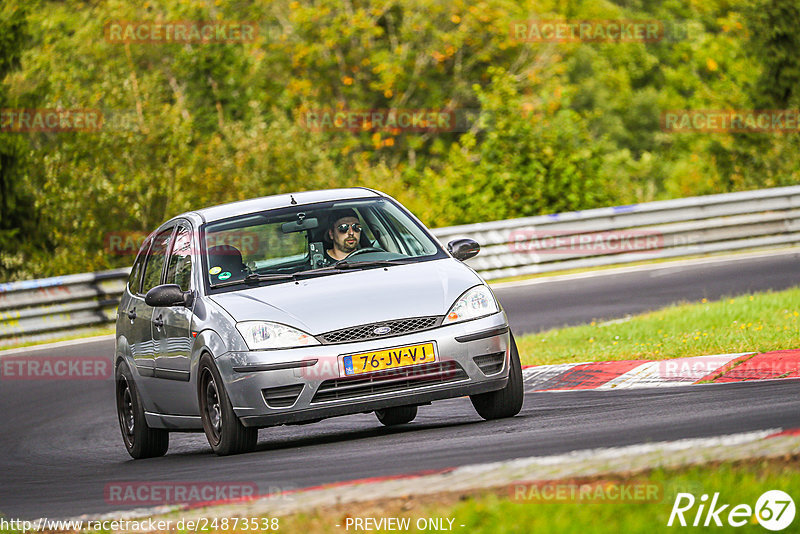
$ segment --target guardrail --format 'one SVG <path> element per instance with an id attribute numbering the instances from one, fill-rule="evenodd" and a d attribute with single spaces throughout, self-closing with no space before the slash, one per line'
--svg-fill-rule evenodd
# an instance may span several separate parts
<path id="1" fill-rule="evenodd" d="M 745 249 L 800 244 L 800 186 L 786 187 L 653 202 L 442 228 L 432 231 L 443 244 L 455 238 L 470 237 L 482 245 L 481 254 L 467 262 L 487 279 L 526 275 L 561 270 Z"/>
<path id="2" fill-rule="evenodd" d="M 540 273 L 566 269 L 592 267 L 630 262 L 745 249 L 795 245 L 800 243 L 800 186 L 787 187 L 654 202 L 433 229 L 434 235 L 443 243 L 462 237 L 473 238 L 482 245 L 481 254 L 466 262 L 488 279 Z M 128 268 L 108 271 L 0 284 L 0 344 L 63 334 L 63 331 L 111 323 L 115 320 L 115 310 L 129 272 Z"/>
<path id="3" fill-rule="evenodd" d="M 95 273 L 86 273 L 35 280 L 14 282 L 0 284 L 0 342 L 15 342 L 49 337 L 48 333 L 56 332 L 63 336 L 65 331 L 115 322 L 116 309 L 130 270 L 126 268 Z"/>

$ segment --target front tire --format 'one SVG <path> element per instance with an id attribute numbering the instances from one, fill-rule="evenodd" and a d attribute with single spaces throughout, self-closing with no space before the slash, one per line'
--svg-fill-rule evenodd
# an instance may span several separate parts
<path id="1" fill-rule="evenodd" d="M 117 414 L 124 443 L 127 451 L 133 459 L 138 459 L 162 456 L 166 454 L 169 444 L 169 432 L 162 429 L 154 429 L 147 426 L 143 406 L 131 373 L 126 364 L 122 362 L 118 366 L 115 373 Z"/>
<path id="2" fill-rule="evenodd" d="M 417 416 L 417 406 L 413 405 L 409 406 L 392 407 L 374 411 L 375 415 L 382 424 L 386 426 L 392 426 L 409 423 Z"/>
<path id="3" fill-rule="evenodd" d="M 222 380 L 217 369 L 210 356 L 204 355 L 201 359 L 199 366 L 198 396 L 202 422 L 205 433 L 212 450 L 218 455 L 222 456 L 250 452 L 255 449 L 258 437 L 258 429 L 243 426 L 233 410 L 232 405 L 224 389 Z"/>
<path id="4" fill-rule="evenodd" d="M 510 334 L 510 343 L 511 347 L 509 377 L 507 385 L 499 390 L 470 396 L 471 401 L 478 414 L 485 420 L 489 420 L 512 417 L 518 414 L 522 408 L 524 393 L 520 359 L 514 337 Z"/>

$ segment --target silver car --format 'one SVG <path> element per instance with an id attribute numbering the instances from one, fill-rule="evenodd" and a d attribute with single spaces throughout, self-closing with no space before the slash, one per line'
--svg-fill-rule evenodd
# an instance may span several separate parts
<path id="1" fill-rule="evenodd" d="M 374 412 L 384 426 L 411 423 L 419 406 L 443 399 L 468 395 L 478 414 L 486 420 L 514 416 L 522 409 L 523 393 L 519 356 L 505 314 L 487 284 L 462 261 L 477 254 L 480 245 L 469 239 L 452 240 L 445 251 L 420 221 L 389 196 L 364 187 L 288 194 L 242 201 L 185 213 L 165 222 L 145 240 L 137 256 L 117 312 L 115 368 L 117 412 L 125 446 L 134 459 L 165 455 L 171 431 L 204 431 L 213 451 L 222 456 L 254 450 L 260 427 L 313 422 L 340 415 Z"/>

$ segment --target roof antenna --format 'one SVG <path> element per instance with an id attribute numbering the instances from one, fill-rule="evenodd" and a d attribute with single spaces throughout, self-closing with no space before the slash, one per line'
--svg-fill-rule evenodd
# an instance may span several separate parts
<path id="1" fill-rule="evenodd" d="M 291 202 L 292 205 L 296 205 L 297 203 L 292 194 L 290 194 Z"/>

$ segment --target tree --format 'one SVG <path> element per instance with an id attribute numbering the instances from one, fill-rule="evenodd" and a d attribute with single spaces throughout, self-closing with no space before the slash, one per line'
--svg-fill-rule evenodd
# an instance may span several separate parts
<path id="1" fill-rule="evenodd" d="M 0 279 L 5 278 L 11 270 L 19 270 L 22 263 L 20 252 L 22 234 L 36 231 L 36 219 L 32 209 L 32 199 L 26 187 L 26 161 L 29 150 L 26 138 L 21 133 L 5 132 L 0 131 Z M 9 74 L 20 68 L 20 59 L 28 38 L 26 14 L 25 9 L 12 3 L 3 4 L 0 8 L 0 110 L 14 108 L 14 102 L 9 96 L 4 81 Z"/>
<path id="2" fill-rule="evenodd" d="M 763 69 L 754 88 L 753 100 L 758 108 L 775 108 L 784 109 L 800 102 L 800 38 L 798 27 L 800 23 L 800 4 L 795 0 L 761 0 L 755 3 L 749 12 L 750 50 Z"/>

